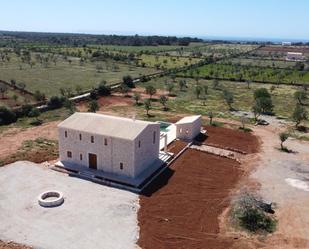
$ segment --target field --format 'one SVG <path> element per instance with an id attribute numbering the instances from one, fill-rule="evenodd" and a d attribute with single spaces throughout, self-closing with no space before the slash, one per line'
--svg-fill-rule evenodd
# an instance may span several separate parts
<path id="1" fill-rule="evenodd" d="M 187 88 L 181 91 L 178 84 L 181 78 L 177 78 L 172 93 L 176 97 L 172 97 L 171 96 L 167 104 L 170 110 L 165 114 L 172 113 L 190 113 L 206 115 L 211 111 L 213 112 L 216 117 L 233 117 L 229 110 L 228 106 L 224 100 L 222 90 L 226 89 L 233 93 L 234 97 L 234 101 L 233 108 L 237 110 L 250 111 L 254 101 L 253 94 L 256 89 L 264 87 L 270 91 L 271 93 L 274 106 L 274 112 L 278 117 L 290 118 L 294 108 L 296 101 L 293 96 L 294 92 L 299 89 L 298 87 L 281 85 L 272 90 L 271 89 L 271 85 L 268 84 L 250 83 L 250 89 L 248 89 L 247 84 L 242 82 L 220 81 L 218 90 L 213 88 L 213 81 L 209 80 L 199 80 L 198 83 L 201 86 L 208 86 L 208 91 L 205 102 L 202 95 L 198 99 L 194 91 L 196 84 L 196 80 L 190 79 L 186 79 L 187 84 Z M 144 85 L 151 85 L 162 91 L 164 91 L 166 95 L 168 92 L 165 82 L 173 83 L 173 79 L 164 78 L 154 79 Z M 152 113 L 161 112 L 162 108 L 161 104 L 157 102 L 153 102 Z M 144 111 L 141 106 L 139 111 L 143 112 Z M 309 111 L 309 107 L 305 108 Z"/>
<path id="2" fill-rule="evenodd" d="M 218 63 L 223 64 L 230 64 L 242 66 L 258 67 L 263 68 L 267 67 L 272 68 L 287 69 L 292 70 L 296 69 L 297 63 L 297 62 L 282 60 L 274 60 L 257 58 L 251 57 L 251 59 L 249 55 L 244 57 L 239 57 L 231 59 L 223 60 Z M 309 66 L 308 62 L 304 62 L 304 70 L 308 71 L 309 70 Z"/>
<path id="3" fill-rule="evenodd" d="M 268 68 L 260 69 L 259 67 L 255 67 L 232 65 L 214 64 L 210 64 L 201 67 L 196 70 L 192 71 L 187 71 L 183 73 L 179 73 L 178 75 L 183 76 L 196 76 L 210 78 L 228 79 L 242 81 L 246 80 L 255 81 L 275 83 L 284 83 L 291 84 L 295 83 L 302 84 L 309 84 L 309 72 L 305 71 L 290 70 L 284 69 L 278 69 Z"/>
<path id="4" fill-rule="evenodd" d="M 12 54 L 10 54 L 10 62 L 0 63 L 0 78 L 3 80 L 8 82 L 13 79 L 17 82 L 22 82 L 26 84 L 26 90 L 33 92 L 38 90 L 44 93 L 49 97 L 55 95 L 59 95 L 59 89 L 65 87 L 70 87 L 74 93 L 79 85 L 82 91 L 91 89 L 93 87 L 97 86 L 100 81 L 105 80 L 109 83 L 116 83 L 121 81 L 123 76 L 130 75 L 133 77 L 137 77 L 141 75 L 150 74 L 158 71 L 152 68 L 144 68 L 113 61 L 87 62 L 81 65 L 79 59 L 75 57 L 72 57 L 70 62 L 66 61 L 60 57 L 57 57 L 56 65 L 51 61 L 47 66 L 37 63 L 31 67 L 31 66 L 25 63 L 21 63 L 17 57 Z"/>

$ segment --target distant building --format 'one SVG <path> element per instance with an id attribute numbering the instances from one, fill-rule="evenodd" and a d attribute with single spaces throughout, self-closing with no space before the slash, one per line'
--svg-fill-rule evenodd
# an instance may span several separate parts
<path id="1" fill-rule="evenodd" d="M 292 46 L 292 42 L 282 42 L 282 46 Z"/>
<path id="2" fill-rule="evenodd" d="M 304 61 L 305 59 L 304 55 L 302 54 L 304 53 L 292 52 L 288 52 L 286 58 L 287 61 Z"/>

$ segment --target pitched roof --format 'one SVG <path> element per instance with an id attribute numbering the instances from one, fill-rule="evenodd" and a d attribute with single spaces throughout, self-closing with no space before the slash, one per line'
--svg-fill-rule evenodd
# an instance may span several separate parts
<path id="1" fill-rule="evenodd" d="M 183 118 L 179 120 L 176 124 L 184 124 L 191 123 L 201 118 L 201 115 L 196 115 L 194 116 L 188 116 Z"/>
<path id="2" fill-rule="evenodd" d="M 156 123 L 144 121 L 106 115 L 93 113 L 85 113 L 77 112 L 59 124 L 58 127 L 87 132 L 89 133 L 102 135 L 104 136 L 115 137 L 129 140 L 133 140 L 149 125 L 155 125 L 160 126 Z"/>

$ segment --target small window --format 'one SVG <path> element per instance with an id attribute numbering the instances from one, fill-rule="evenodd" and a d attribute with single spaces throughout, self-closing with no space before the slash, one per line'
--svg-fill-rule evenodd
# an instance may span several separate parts
<path id="1" fill-rule="evenodd" d="M 82 134 L 79 134 L 79 140 L 82 140 Z"/>
<path id="2" fill-rule="evenodd" d="M 80 156 L 80 160 L 83 160 L 83 157 L 81 153 Z"/>
<path id="3" fill-rule="evenodd" d="M 153 144 L 157 143 L 156 142 L 156 132 L 154 130 L 153 135 Z"/>
<path id="4" fill-rule="evenodd" d="M 123 163 L 120 163 L 120 170 L 123 170 Z"/>
<path id="5" fill-rule="evenodd" d="M 141 146 L 141 141 L 139 140 L 138 145 L 139 149 Z"/>
<path id="6" fill-rule="evenodd" d="M 187 134 L 189 134 L 189 130 L 187 128 L 186 133 Z"/>
<path id="7" fill-rule="evenodd" d="M 68 158 L 72 158 L 72 152 L 71 151 L 67 151 L 67 156 Z"/>
<path id="8" fill-rule="evenodd" d="M 65 136 L 67 139 L 67 131 L 65 131 Z"/>
<path id="9" fill-rule="evenodd" d="M 182 133 L 182 128 L 180 128 L 179 131 L 179 133 Z"/>
<path id="10" fill-rule="evenodd" d="M 94 143 L 94 136 L 91 136 L 91 143 Z"/>
<path id="11" fill-rule="evenodd" d="M 104 140 L 104 145 L 107 146 L 108 144 L 106 137 Z"/>

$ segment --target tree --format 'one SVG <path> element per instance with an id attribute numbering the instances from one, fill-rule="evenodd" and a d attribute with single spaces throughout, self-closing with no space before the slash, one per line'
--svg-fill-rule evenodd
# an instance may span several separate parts
<path id="1" fill-rule="evenodd" d="M 208 113 L 208 114 L 210 125 L 214 124 L 213 123 L 213 121 L 214 115 L 212 111 L 211 111 L 209 112 Z"/>
<path id="2" fill-rule="evenodd" d="M 289 138 L 289 134 L 284 132 L 283 132 L 279 134 L 279 137 L 281 142 L 280 146 L 281 144 L 281 150 L 284 150 L 285 148 L 283 145 L 284 142 Z"/>
<path id="3" fill-rule="evenodd" d="M 18 95 L 14 94 L 12 97 L 15 103 L 16 103 L 18 99 Z"/>
<path id="4" fill-rule="evenodd" d="M 6 93 L 8 89 L 6 85 L 2 84 L 0 84 L 0 92 L 2 96 L 1 98 L 4 99 L 5 97 L 5 93 Z"/>
<path id="5" fill-rule="evenodd" d="M 17 118 L 15 113 L 10 109 L 6 107 L 2 106 L 0 106 L 0 125 L 6 125 L 16 122 Z"/>
<path id="6" fill-rule="evenodd" d="M 11 78 L 10 82 L 13 88 L 15 89 L 16 87 L 16 80 L 12 79 Z"/>
<path id="7" fill-rule="evenodd" d="M 197 98 L 198 100 L 202 92 L 203 88 L 199 85 L 197 84 L 194 89 L 194 92 Z"/>
<path id="8" fill-rule="evenodd" d="M 67 98 L 66 98 L 64 102 L 64 107 L 69 110 L 72 115 L 74 113 L 76 108 L 75 107 L 74 102 Z"/>
<path id="9" fill-rule="evenodd" d="M 121 84 L 120 88 L 120 92 L 126 96 L 128 96 L 128 92 L 129 93 L 131 89 L 125 84 Z"/>
<path id="10" fill-rule="evenodd" d="M 80 85 L 76 85 L 75 90 L 78 95 L 80 95 L 82 91 L 82 87 Z"/>
<path id="11" fill-rule="evenodd" d="M 187 84 L 186 80 L 182 79 L 179 81 L 179 85 L 180 91 L 184 91 L 185 88 L 187 88 Z"/>
<path id="12" fill-rule="evenodd" d="M 297 104 L 292 115 L 292 118 L 295 123 L 295 127 L 298 128 L 299 124 L 304 120 L 308 120 L 307 113 L 304 107 L 299 104 Z"/>
<path id="13" fill-rule="evenodd" d="M 304 90 L 299 90 L 294 93 L 294 97 L 298 102 L 301 106 L 302 105 L 304 104 L 303 102 L 308 98 L 307 96 L 307 92 Z"/>
<path id="14" fill-rule="evenodd" d="M 26 86 L 26 84 L 22 82 L 21 82 L 17 84 L 19 89 L 21 89 L 23 92 Z"/>
<path id="15" fill-rule="evenodd" d="M 140 102 L 141 97 L 140 93 L 135 92 L 133 95 L 133 97 L 132 97 L 135 102 L 136 105 L 139 105 L 139 100 Z"/>
<path id="16" fill-rule="evenodd" d="M 28 113 L 28 117 L 36 117 L 36 118 L 40 116 L 41 113 L 40 112 L 38 108 L 32 108 L 30 112 Z"/>
<path id="17" fill-rule="evenodd" d="M 216 90 L 220 90 L 220 85 L 219 81 L 215 79 L 214 81 L 213 79 L 212 86 L 215 91 Z"/>
<path id="18" fill-rule="evenodd" d="M 170 97 L 172 93 L 174 88 L 174 84 L 172 83 L 168 83 L 166 84 L 167 88 L 167 90 Z"/>
<path id="19" fill-rule="evenodd" d="M 166 95 L 161 95 L 159 99 L 160 102 L 163 106 L 164 111 L 168 110 L 167 109 L 166 102 L 167 104 L 168 98 Z"/>
<path id="20" fill-rule="evenodd" d="M 262 109 L 260 105 L 260 101 L 258 100 L 257 100 L 252 107 L 252 113 L 253 111 L 255 121 L 257 121 L 259 116 L 261 115 L 262 111 Z"/>
<path id="21" fill-rule="evenodd" d="M 146 115 L 149 116 L 149 111 L 151 108 L 151 103 L 150 99 L 145 99 L 144 102 L 144 107 L 146 111 Z"/>
<path id="22" fill-rule="evenodd" d="M 232 105 L 234 102 L 234 98 L 233 93 L 225 89 L 223 92 L 223 95 L 224 99 L 229 107 L 230 110 L 233 110 Z"/>
<path id="23" fill-rule="evenodd" d="M 46 97 L 44 93 L 42 93 L 38 90 L 36 90 L 34 94 L 34 97 L 36 101 L 45 101 Z"/>
<path id="24" fill-rule="evenodd" d="M 152 97 L 155 93 L 156 94 L 157 91 L 155 87 L 151 85 L 147 85 L 149 86 L 146 86 L 145 90 L 146 94 L 147 94 L 151 97 L 149 98 L 152 99 Z"/>
<path id="25" fill-rule="evenodd" d="M 110 86 L 108 86 L 106 81 L 104 80 L 102 80 L 99 85 L 98 88 L 98 94 L 101 96 L 107 96 L 111 94 L 111 90 Z"/>
<path id="26" fill-rule="evenodd" d="M 48 102 L 47 104 L 50 109 L 54 109 L 61 108 L 63 105 L 65 99 L 63 97 L 53 96 L 52 96 Z"/>
<path id="27" fill-rule="evenodd" d="M 265 88 L 258 88 L 260 89 L 256 89 L 254 92 L 254 98 L 255 100 L 259 98 L 271 98 L 271 96 L 267 89 Z"/>
<path id="28" fill-rule="evenodd" d="M 255 106 L 258 107 L 259 111 L 261 111 L 261 113 L 272 113 L 273 109 L 273 106 L 271 96 L 267 89 L 265 88 L 259 88 L 261 89 L 256 89 L 254 93 Z"/>
<path id="29" fill-rule="evenodd" d="M 127 85 L 129 88 L 134 88 L 135 86 L 133 79 L 130 75 L 126 75 L 128 76 L 124 76 L 123 79 L 123 84 Z"/>
<path id="30" fill-rule="evenodd" d="M 99 111 L 99 105 L 97 101 L 95 100 L 91 100 L 88 105 L 88 110 L 89 112 L 93 112 L 95 113 L 98 109 Z"/>

